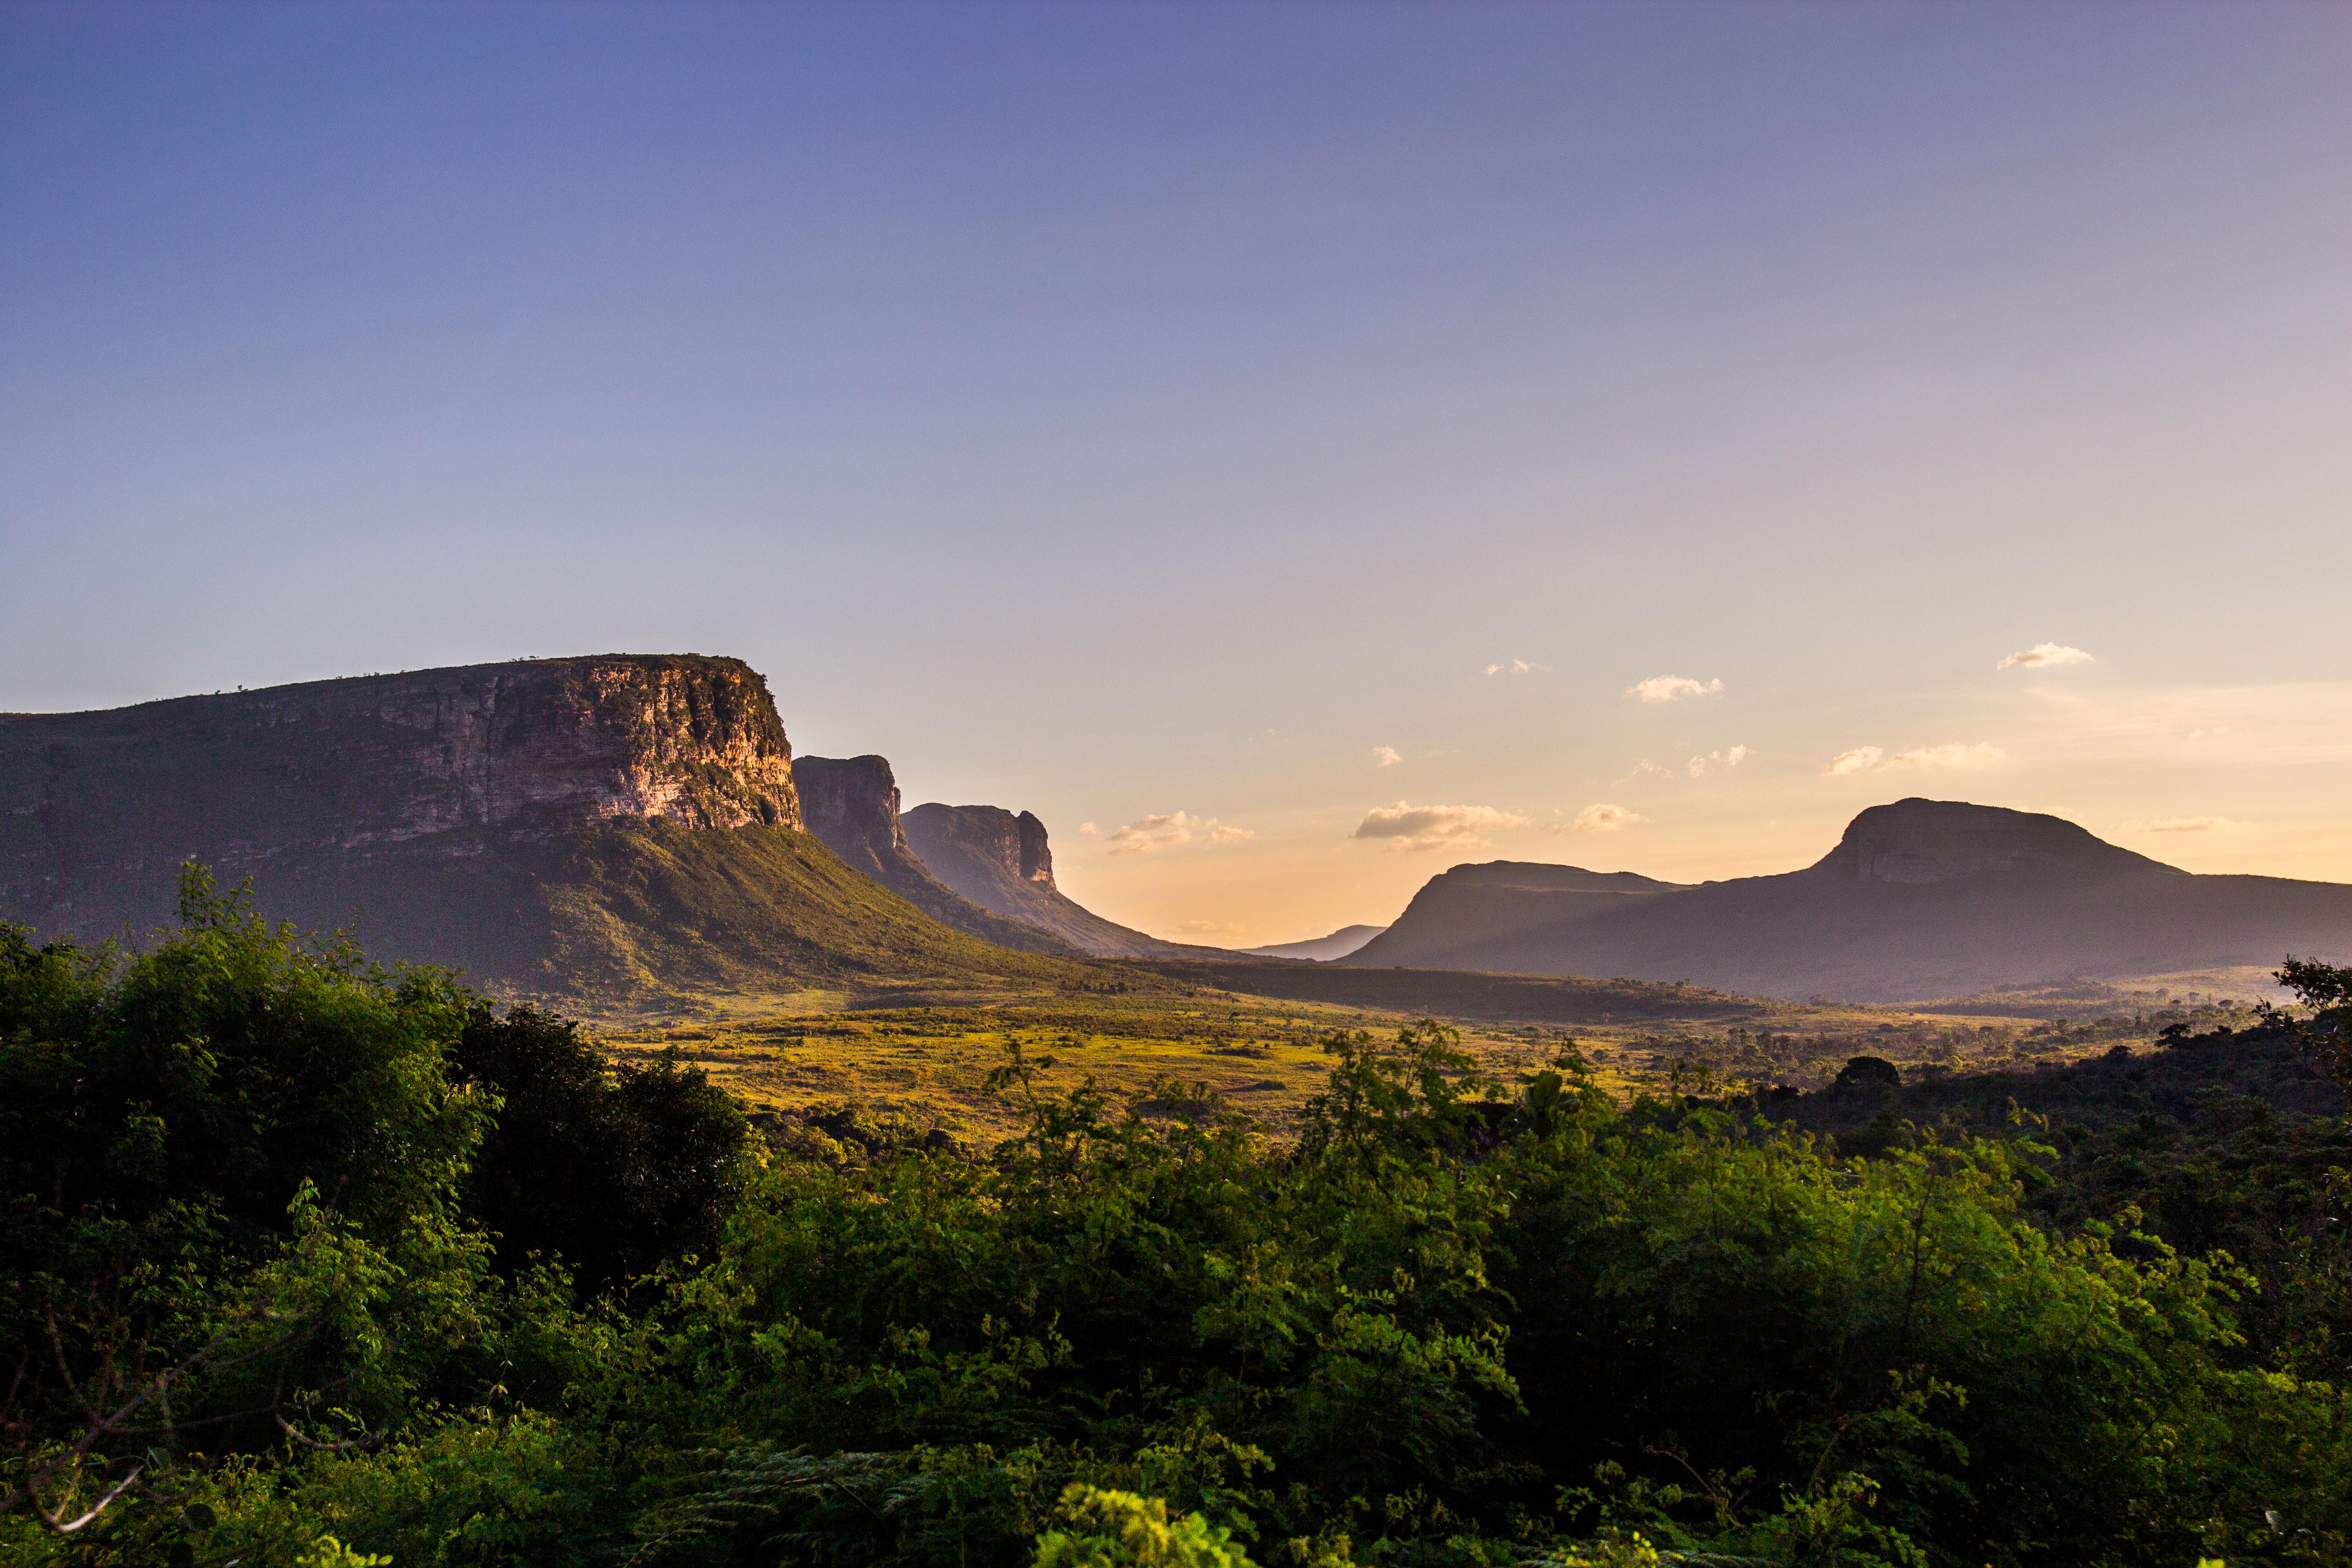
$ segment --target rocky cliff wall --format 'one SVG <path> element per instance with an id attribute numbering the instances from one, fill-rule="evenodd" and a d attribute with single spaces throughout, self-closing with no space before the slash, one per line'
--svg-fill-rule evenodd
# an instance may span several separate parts
<path id="1" fill-rule="evenodd" d="M 951 806 L 926 803 L 902 817 L 907 840 L 924 867 L 958 894 L 992 910 L 1049 931 L 1080 952 L 1101 957 L 1169 958 L 1226 954 L 1221 950 L 1169 942 L 1106 920 L 1063 895 L 1055 881 L 1045 826 L 1034 815 L 990 805 Z"/>
<path id="2" fill-rule="evenodd" d="M 806 827 L 856 868 L 874 876 L 885 865 L 910 854 L 899 818 L 900 795 L 888 761 L 877 754 L 845 759 L 802 756 L 793 762 L 793 777 Z"/>
<path id="3" fill-rule="evenodd" d="M 853 868 L 882 884 L 941 922 L 964 932 L 1025 952 L 1067 953 L 1077 951 L 1070 943 L 1016 915 L 1002 913 L 967 899 L 939 879 L 911 850 L 899 815 L 900 795 L 889 762 L 877 754 L 845 759 L 801 756 L 793 764 L 807 828 Z M 1011 857 L 1018 864 L 1022 839 L 1017 830 L 1009 838 Z M 1034 825 L 1038 854 L 1044 855 L 1044 827 Z M 1045 885 L 1050 888 L 1050 858 L 1045 858 Z"/>
<path id="4" fill-rule="evenodd" d="M 226 877 L 254 874 L 267 880 L 370 859 L 467 857 L 606 822 L 641 818 L 694 829 L 803 826 L 788 740 L 762 678 L 739 660 L 693 656 L 612 656 L 486 665 L 317 682 L 82 713 L 0 715 L 0 916 L 50 932 L 92 937 L 151 924 L 167 911 L 177 866 L 203 858 Z"/>

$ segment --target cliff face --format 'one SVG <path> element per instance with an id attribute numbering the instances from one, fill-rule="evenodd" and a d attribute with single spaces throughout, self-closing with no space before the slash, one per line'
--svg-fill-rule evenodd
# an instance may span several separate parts
<path id="1" fill-rule="evenodd" d="M 953 850 L 947 858 L 977 869 L 986 868 L 991 880 L 1029 885 L 1044 892 L 1059 892 L 1053 877 L 1051 853 L 1045 826 L 1034 814 L 1024 811 L 1017 815 L 990 805 L 952 807 L 934 804 L 918 807 L 924 841 L 937 851 Z"/>
<path id="2" fill-rule="evenodd" d="M 848 759 L 801 757 L 792 766 L 808 829 L 853 868 L 878 881 L 938 921 L 972 935 L 1026 952 L 1066 953 L 1076 951 L 1069 942 L 1022 919 L 992 910 L 963 897 L 933 875 L 909 847 L 899 813 L 900 795 L 887 760 L 876 754 Z M 1044 828 L 1033 816 L 1025 818 L 1034 827 L 1037 853 L 1044 858 Z M 1051 887 L 1050 858 L 1044 858 L 1045 886 Z M 1020 852 L 1017 833 L 1010 849 L 1017 862 Z"/>
<path id="3" fill-rule="evenodd" d="M 253 874 L 266 881 L 376 859 L 469 857 L 614 820 L 660 821 L 692 829 L 801 826 L 788 742 L 762 678 L 739 660 L 694 657 L 607 656 L 489 665 L 346 679 L 81 713 L 0 715 L 0 916 L 50 932 L 91 937 L 150 926 L 168 912 L 177 867 L 189 858 L 207 861 L 226 879 Z"/>
<path id="4" fill-rule="evenodd" d="M 32 925 L 38 939 L 142 936 L 170 919 L 180 863 L 203 859 L 227 884 L 251 876 L 261 912 L 309 930 L 352 930 L 376 958 L 449 964 L 496 988 L 551 997 L 577 1010 L 666 1005 L 716 991 L 740 996 L 910 982 L 994 985 L 1006 974 L 1058 975 L 1058 962 L 973 941 L 852 869 L 804 828 L 789 743 L 763 679 L 739 660 L 692 656 L 604 656 L 372 676 L 76 714 L 0 716 L 0 920 Z M 1035 950 L 1060 944 L 1003 921 Z"/>
<path id="5" fill-rule="evenodd" d="M 877 754 L 846 759 L 803 756 L 793 761 L 793 773 L 806 826 L 854 868 L 877 876 L 883 866 L 910 853 L 899 818 L 900 795 L 887 760 Z"/>
<path id="6" fill-rule="evenodd" d="M 997 806 L 926 804 L 903 816 L 905 837 L 924 867 L 961 896 L 998 913 L 1044 930 L 1083 952 L 1100 957 L 1173 957 L 1230 956 L 1220 950 L 1169 942 L 1114 923 L 1083 908 L 1062 893 L 1055 883 L 1046 830 L 1039 818 L 1025 811 L 1016 815 Z"/>

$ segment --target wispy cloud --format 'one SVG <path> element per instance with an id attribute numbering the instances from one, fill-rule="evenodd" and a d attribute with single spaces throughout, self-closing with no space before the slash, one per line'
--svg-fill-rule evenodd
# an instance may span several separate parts
<path id="1" fill-rule="evenodd" d="M 1706 681 L 1673 675 L 1663 675 L 1640 681 L 1626 689 L 1624 695 L 1637 699 L 1645 703 L 1664 703 L 1684 699 L 1719 694 L 1725 688 L 1720 678 Z"/>
<path id="2" fill-rule="evenodd" d="M 1531 673 L 1537 667 L 1523 659 L 1515 658 L 1506 662 L 1491 664 L 1484 668 L 1483 673 L 1489 677 L 1499 675 L 1526 675 Z"/>
<path id="3" fill-rule="evenodd" d="M 1688 763 L 1686 771 L 1691 777 L 1704 776 L 1717 767 L 1737 768 L 1749 753 L 1749 749 L 1743 745 L 1735 745 L 1726 750 L 1693 756 Z"/>
<path id="4" fill-rule="evenodd" d="M 1890 754 L 1877 745 L 1856 748 L 1839 754 L 1823 769 L 1826 775 L 1836 776 L 1909 768 L 1980 770 L 1999 764 L 2007 755 L 2000 748 L 1986 743 L 1969 744 L 1953 743 Z"/>
<path id="5" fill-rule="evenodd" d="M 1643 816 L 1614 804 L 1596 803 L 1583 808 L 1567 820 L 1554 825 L 1548 831 L 1559 833 L 1573 832 L 1581 833 L 1619 831 L 1629 826 L 1647 820 Z"/>
<path id="6" fill-rule="evenodd" d="M 1373 747 L 1371 756 L 1378 766 L 1384 767 L 1395 765 L 1402 760 L 1402 755 L 1396 749 L 1384 745 Z"/>
<path id="7" fill-rule="evenodd" d="M 1173 813 L 1150 816 L 1119 826 L 1105 838 L 1110 853 L 1122 855 L 1147 853 L 1171 846 L 1195 842 L 1222 843 L 1254 837 L 1254 831 L 1222 824 L 1218 819 L 1196 817 L 1180 810 Z"/>
<path id="8" fill-rule="evenodd" d="M 1097 836 L 1099 831 L 1096 824 L 1090 821 L 1087 821 L 1080 824 L 1077 831 L 1082 835 L 1088 836 Z"/>
<path id="9" fill-rule="evenodd" d="M 2027 649 L 2008 654 L 1998 662 L 1997 671 L 2015 668 L 2043 668 L 2087 664 L 2095 661 L 2095 657 L 2085 650 L 2053 642 L 2042 642 Z"/>
<path id="10" fill-rule="evenodd" d="M 1240 933 L 1244 928 L 1235 922 L 1195 920 L 1178 923 L 1172 929 L 1175 932 L 1184 935 L 1204 936 Z"/>
<path id="11" fill-rule="evenodd" d="M 2173 834 L 2222 831 L 2242 828 L 2245 823 L 2217 816 L 2202 816 L 2149 819 L 2119 824 L 2119 831 L 2129 833 Z"/>
<path id="12" fill-rule="evenodd" d="M 1527 817 L 1484 805 L 1412 805 L 1402 799 L 1391 805 L 1371 809 L 1352 834 L 1355 838 L 1385 840 L 1391 850 L 1407 851 L 1447 846 L 1465 847 L 1486 842 L 1483 834 L 1526 826 Z"/>

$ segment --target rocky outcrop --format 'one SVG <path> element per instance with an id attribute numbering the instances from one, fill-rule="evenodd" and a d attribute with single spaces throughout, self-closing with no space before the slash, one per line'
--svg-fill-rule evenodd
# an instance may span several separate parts
<path id="1" fill-rule="evenodd" d="M 2352 887 L 2258 877 L 2195 876 L 2114 846 L 2060 818 L 1960 803 L 1911 799 L 1863 812 L 1823 859 L 1799 872 L 1679 888 L 1629 875 L 1507 864 L 1458 868 L 1433 880 L 1389 931 L 1339 963 L 1693 982 L 1750 994 L 1798 998 L 1820 994 L 1873 1002 L 1929 1000 L 2065 978 L 2119 979 L 2204 968 L 2275 964 L 2290 952 L 2341 963 L 2352 956 Z"/>
<path id="2" fill-rule="evenodd" d="M 739 660 L 694 657 L 605 656 L 488 665 L 341 679 L 163 701 L 92 713 L 0 715 L 0 917 L 86 937 L 151 924 L 167 911 L 177 866 L 194 858 L 232 877 L 371 858 L 479 855 L 493 844 L 545 843 L 565 831 L 617 819 L 661 820 L 695 829 L 801 826 L 788 742 L 762 678 Z"/>
<path id="3" fill-rule="evenodd" d="M 925 804 L 904 815 L 906 838 L 923 865 L 956 893 L 992 910 L 1046 931 L 1079 951 L 1098 957 L 1167 958 L 1229 955 L 1218 950 L 1166 942 L 1101 918 L 1065 896 L 1055 883 L 1046 830 L 1039 818 L 1025 811 L 1017 815 L 996 806 Z"/>
<path id="4" fill-rule="evenodd" d="M 75 714 L 0 716 L 0 920 L 32 926 L 38 939 L 141 937 L 170 919 L 181 863 L 201 859 L 227 885 L 250 877 L 260 911 L 310 931 L 349 930 L 379 959 L 449 964 L 499 991 L 536 995 L 589 1013 L 785 995 L 814 984 L 835 994 L 875 985 L 904 996 L 912 984 L 991 992 L 1012 975 L 1060 982 L 1066 961 L 973 941 L 853 869 L 804 827 L 791 749 L 763 678 L 734 658 L 606 655 L 363 677 Z M 1051 941 L 1003 924 L 1034 950 Z"/>
<path id="5" fill-rule="evenodd" d="M 1059 953 L 1075 952 L 1074 946 L 1045 930 L 984 907 L 957 893 L 933 875 L 909 847 L 899 815 L 900 795 L 887 760 L 876 754 L 846 759 L 801 757 L 792 766 L 807 828 L 853 868 L 875 879 L 941 922 L 983 939 L 1024 951 Z M 1040 824 L 1034 836 L 1042 857 L 1044 830 Z M 1045 879 L 1050 889 L 1050 860 L 1045 861 Z"/>

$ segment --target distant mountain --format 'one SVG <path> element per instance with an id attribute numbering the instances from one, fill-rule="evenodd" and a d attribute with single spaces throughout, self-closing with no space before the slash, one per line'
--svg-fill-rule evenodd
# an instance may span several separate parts
<path id="1" fill-rule="evenodd" d="M 853 869 L 871 878 L 945 925 L 1019 951 L 1068 955 L 1078 951 L 1070 943 L 1036 926 L 998 913 L 960 895 L 932 874 L 909 847 L 900 816 L 900 795 L 887 758 L 871 754 L 849 759 L 797 756 L 791 766 L 806 826 Z"/>
<path id="2" fill-rule="evenodd" d="M 1046 829 L 1035 815 L 989 805 L 951 806 L 928 803 L 903 814 L 905 838 L 923 865 L 957 894 L 997 913 L 1044 930 L 1086 953 L 1099 957 L 1160 958 L 1232 956 L 1223 950 L 1170 942 L 1112 922 L 1089 911 L 1061 893 L 1055 882 Z"/>
<path id="3" fill-rule="evenodd" d="M 1249 949 L 1240 951 L 1255 956 L 1321 962 L 1329 962 L 1354 952 L 1388 928 L 1381 926 L 1357 924 L 1345 927 L 1323 938 Z"/>
<path id="4" fill-rule="evenodd" d="M 324 681 L 84 713 L 0 715 L 0 919 L 33 927 L 38 938 L 142 937 L 171 916 L 178 867 L 191 858 L 212 865 L 225 886 L 251 876 L 263 913 L 312 930 L 350 929 L 377 959 L 446 963 L 494 986 L 591 1006 L 727 991 L 760 993 L 930 981 L 986 987 L 1006 977 L 1091 979 L 1069 962 L 998 947 L 948 928 L 849 867 L 804 828 L 788 741 L 763 679 L 739 660 L 692 656 L 605 656 L 477 666 Z"/>
<path id="5" fill-rule="evenodd" d="M 2352 957 L 2352 886 L 2260 877 L 2193 875 L 2114 846 L 2058 817 L 1964 804 L 1911 799 L 1864 811 L 1822 861 L 1793 873 L 1682 887 L 1633 876 L 1503 863 L 1455 868 L 1432 880 L 1391 930 L 1340 963 L 1357 966 L 1453 967 L 1509 973 L 1681 980 L 1755 995 L 1894 1001 L 1966 994 L 2062 977 L 2112 978 L 2227 965 L 2274 963 L 2289 952 L 2342 962 Z"/>
<path id="6" fill-rule="evenodd" d="M 1425 884 L 1399 920 L 1353 954 L 1360 964 L 1414 968 L 1496 969 L 1489 960 L 1496 952 L 1517 952 L 1520 944 L 1562 923 L 1623 907 L 1629 901 L 1682 890 L 1682 886 L 1628 873 L 1598 873 L 1569 866 L 1499 861 L 1453 868 Z"/>

